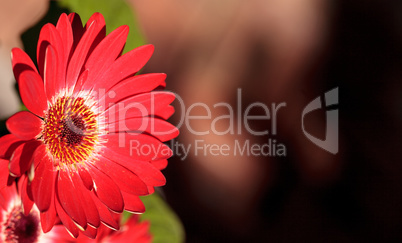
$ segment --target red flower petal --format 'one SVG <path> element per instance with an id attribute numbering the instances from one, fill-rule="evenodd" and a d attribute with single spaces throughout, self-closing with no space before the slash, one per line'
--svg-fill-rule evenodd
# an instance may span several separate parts
<path id="1" fill-rule="evenodd" d="M 88 77 L 88 75 L 89 71 L 87 69 L 83 71 L 79 77 L 78 80 L 75 85 L 77 86 L 75 87 L 79 87 L 81 86 L 87 81 Z"/>
<path id="2" fill-rule="evenodd" d="M 71 178 L 74 185 L 76 191 L 76 195 L 75 199 L 80 198 L 81 204 L 81 205 L 84 210 L 88 225 L 89 225 L 96 228 L 99 227 L 100 223 L 100 219 L 98 211 L 90 195 L 89 194 L 90 191 L 87 190 L 79 176 L 76 172 L 72 172 L 71 174 Z"/>
<path id="3" fill-rule="evenodd" d="M 39 73 L 44 77 L 44 69 L 46 49 L 51 44 L 58 55 L 57 57 L 59 69 L 63 71 L 63 68 L 66 64 L 65 60 L 63 57 L 64 52 L 64 48 L 62 40 L 60 35 L 55 26 L 49 23 L 42 27 L 39 37 L 37 48 L 37 60 L 39 69 Z M 64 74 L 60 82 L 64 84 Z"/>
<path id="4" fill-rule="evenodd" d="M 47 211 L 43 212 L 40 213 L 40 216 L 42 231 L 45 233 L 49 232 L 53 227 L 56 221 L 56 216 L 57 216 L 56 212 L 55 199 L 54 190 L 55 186 L 52 186 L 52 191 L 51 202 L 49 208 L 48 207 Z M 54 181 L 56 181 L 58 176 L 58 173 L 54 172 L 53 175 Z"/>
<path id="5" fill-rule="evenodd" d="M 141 200 L 138 196 L 134 195 L 124 192 L 122 192 L 123 197 L 125 202 L 125 210 L 129 212 L 136 213 L 144 213 L 145 211 L 145 207 Z"/>
<path id="6" fill-rule="evenodd" d="M 175 94 L 168 92 L 152 92 L 150 93 L 146 93 L 133 96 L 123 100 L 118 103 L 112 103 L 105 111 L 105 112 L 109 118 L 109 123 L 114 122 L 113 120 L 110 120 L 110 118 L 114 118 L 119 121 L 119 118 L 126 119 L 134 117 L 142 117 L 154 115 L 158 116 L 175 98 Z"/>
<path id="7" fill-rule="evenodd" d="M 119 229 L 119 223 L 114 219 L 113 214 L 115 213 L 110 212 L 106 205 L 100 201 L 100 199 L 93 193 L 90 194 L 95 204 L 100 216 L 101 221 L 108 227 L 112 229 L 117 230 Z"/>
<path id="8" fill-rule="evenodd" d="M 55 200 L 55 204 L 57 213 L 61 221 L 71 235 L 72 236 L 76 238 L 79 236 L 79 230 L 75 223 L 74 223 L 61 206 L 58 200 Z"/>
<path id="9" fill-rule="evenodd" d="M 30 112 L 26 111 L 22 111 L 15 114 L 9 118 L 6 122 L 7 129 L 13 134 L 17 137 L 23 140 L 28 140 L 34 138 L 38 135 L 39 135 L 42 129 L 41 130 L 42 123 L 41 119 L 36 116 Z"/>
<path id="10" fill-rule="evenodd" d="M 160 73 L 152 73 L 150 74 L 145 74 L 133 76 L 128 78 L 123 81 L 118 83 L 109 90 L 107 90 L 106 94 L 102 97 L 100 97 L 99 103 L 109 104 L 118 102 L 119 100 L 138 94 L 151 91 L 160 85 L 166 78 L 166 74 Z"/>
<path id="11" fill-rule="evenodd" d="M 126 230 L 124 232 L 117 234 L 113 234 L 107 239 L 111 242 L 118 243 L 132 242 L 141 243 L 147 243 L 152 242 L 152 237 L 149 233 L 150 224 L 148 221 L 142 222 L 138 222 L 138 218 L 137 215 L 132 215 L 127 221 L 124 226 Z"/>
<path id="12" fill-rule="evenodd" d="M 84 185 L 88 190 L 92 190 L 93 188 L 93 183 L 91 175 L 89 173 L 85 167 L 83 166 L 78 165 L 77 168 L 79 175 Z"/>
<path id="13" fill-rule="evenodd" d="M 113 86 L 120 81 L 137 72 L 145 65 L 152 55 L 154 50 L 153 45 L 145 45 L 136 48 L 125 54 L 117 59 L 108 69 L 103 72 L 103 75 L 99 76 L 97 81 L 97 85 L 99 85 L 94 88 L 101 87 L 107 90 Z"/>
<path id="14" fill-rule="evenodd" d="M 7 185 L 9 175 L 8 164 L 8 160 L 6 160 L 0 159 L 0 189 L 1 189 Z"/>
<path id="15" fill-rule="evenodd" d="M 67 88 L 73 88 L 77 81 L 84 63 L 88 56 L 92 45 L 96 38 L 99 38 L 98 35 L 102 36 L 105 27 L 105 23 L 102 15 L 98 14 L 94 14 L 91 18 L 87 23 L 88 28 L 87 29 L 80 40 L 72 56 L 67 68 L 66 85 Z"/>
<path id="16" fill-rule="evenodd" d="M 9 166 L 10 174 L 15 177 L 19 177 L 23 174 L 28 170 L 32 163 L 32 159 L 34 155 L 35 150 L 41 145 L 41 142 L 36 140 L 31 140 L 18 146 L 11 157 Z"/>
<path id="17" fill-rule="evenodd" d="M 56 211 L 55 206 L 51 206 L 48 211 L 44 212 L 41 212 L 40 215 L 41 226 L 43 233 L 47 233 L 51 230 L 52 230 L 54 225 L 55 225 L 56 216 Z M 53 208 L 55 209 L 50 209 Z"/>
<path id="18" fill-rule="evenodd" d="M 173 106 L 170 105 L 168 106 L 164 109 L 159 112 L 158 112 L 157 116 L 161 118 L 166 120 L 173 115 L 173 114 L 175 110 Z"/>
<path id="19" fill-rule="evenodd" d="M 44 111 L 48 108 L 44 89 L 44 85 L 40 76 L 36 72 L 32 71 L 26 71 L 21 73 L 19 82 L 20 88 L 20 94 L 23 102 L 28 109 L 39 117 L 43 117 Z"/>
<path id="20" fill-rule="evenodd" d="M 111 210 L 115 212 L 119 213 L 123 212 L 124 208 L 124 204 L 122 196 L 119 187 L 115 184 L 111 178 L 96 168 L 90 165 L 87 166 L 91 166 L 90 167 L 89 171 L 93 179 L 95 185 L 94 186 L 96 194 L 100 201 L 101 201 Z"/>
<path id="21" fill-rule="evenodd" d="M 86 236 L 91 239 L 95 239 L 97 234 L 97 228 L 94 228 L 90 226 L 88 226 L 85 231 L 82 231 L 82 233 Z M 87 242 L 91 242 L 89 239 Z M 78 241 L 81 242 L 83 241 Z"/>
<path id="22" fill-rule="evenodd" d="M 0 138 L 0 158 L 9 160 L 14 152 L 15 149 L 21 144 L 25 142 L 16 137 L 16 136 L 12 134 L 8 134 Z"/>
<path id="23" fill-rule="evenodd" d="M 34 178 L 31 183 L 31 189 L 33 198 L 39 210 L 43 212 L 48 210 L 54 195 L 54 173 L 58 173 L 54 171 L 52 159 L 47 155 L 46 146 L 41 144 L 36 150 L 34 154 L 34 161 L 39 161 L 37 168 L 35 169 L 35 173 Z"/>
<path id="24" fill-rule="evenodd" d="M 62 73 L 62 69 L 63 69 L 60 63 L 60 58 L 57 56 L 59 55 L 54 48 L 50 45 L 46 47 L 46 57 L 44 65 L 44 84 L 46 91 L 47 100 L 52 102 L 52 97 L 58 92 L 62 90 L 65 84 L 64 81 L 64 74 Z"/>
<path id="25" fill-rule="evenodd" d="M 0 191 L 0 206 L 1 208 L 2 206 L 3 210 L 2 211 L 0 207 L 0 213 L 1 212 L 4 210 L 8 210 L 9 209 L 10 201 L 17 197 L 17 193 L 16 188 L 13 183 L 13 186 L 9 186 L 3 187 Z M 1 214 L 0 216 L 2 216 Z"/>
<path id="26" fill-rule="evenodd" d="M 152 135 L 158 139 L 163 142 L 170 140 L 178 136 L 179 130 L 174 126 L 167 121 L 151 117 L 144 117 L 140 118 L 134 117 L 135 118 L 121 119 L 120 121 L 108 124 L 108 128 L 110 132 L 117 132 L 134 131 L 145 132 Z"/>
<path id="27" fill-rule="evenodd" d="M 75 188 L 71 177 L 77 176 L 73 172 L 66 169 L 60 169 L 57 184 L 57 192 L 58 200 L 60 204 L 66 213 L 70 216 L 72 220 L 85 229 L 87 225 L 87 221 L 85 213 L 83 207 L 81 194 L 78 188 Z"/>
<path id="28" fill-rule="evenodd" d="M 150 186 L 148 186 L 148 190 L 150 194 L 153 194 L 155 191 L 154 187 Z"/>
<path id="29" fill-rule="evenodd" d="M 102 40 L 89 57 L 85 65 L 85 69 L 89 70 L 88 82 L 84 83 L 82 87 L 76 86 L 74 90 L 85 89 L 92 89 L 95 84 L 99 81 L 95 78 L 111 65 L 120 54 L 125 44 L 129 29 L 128 26 L 121 26 L 109 34 Z"/>
<path id="30" fill-rule="evenodd" d="M 105 149 L 103 156 L 125 167 L 131 171 L 135 174 L 140 177 L 140 179 L 148 185 L 155 186 L 162 186 L 166 184 L 166 180 L 162 173 L 153 166 L 153 165 L 146 161 L 136 160 L 128 156 L 123 155 L 115 152 L 109 149 Z"/>
<path id="31" fill-rule="evenodd" d="M 166 145 L 161 142 L 157 139 L 153 137 L 146 134 L 121 132 L 122 133 L 114 133 L 108 134 L 106 138 L 108 140 L 105 144 L 105 151 L 110 150 L 128 157 L 128 158 L 146 161 L 164 159 L 171 157 L 172 153 L 171 149 Z"/>
<path id="32" fill-rule="evenodd" d="M 17 81 L 18 82 L 19 82 L 19 78 L 21 73 L 27 70 L 37 72 L 36 68 L 30 57 L 22 50 L 19 48 L 13 48 L 11 53 L 13 54 L 11 56 L 12 60 L 12 64 L 14 75 Z"/>
<path id="33" fill-rule="evenodd" d="M 98 35 L 96 41 L 95 39 L 93 44 L 94 44 L 98 45 L 101 40 L 105 37 L 106 33 L 106 24 L 103 15 L 98 12 L 95 12 L 95 13 L 91 15 L 84 27 L 84 31 L 88 31 L 94 21 L 100 22 L 98 23 L 102 25 L 102 26 L 101 30 Z M 93 45 L 92 48 L 95 48 Z"/>
<path id="34" fill-rule="evenodd" d="M 22 176 L 24 177 L 21 177 L 18 183 L 18 188 L 20 195 L 24 214 L 27 215 L 29 214 L 32 208 L 34 202 L 30 199 L 27 192 L 28 179 L 26 176 Z"/>
<path id="35" fill-rule="evenodd" d="M 62 13 L 57 23 L 56 28 L 60 35 L 62 41 L 64 52 L 65 53 L 61 53 L 62 55 L 63 60 L 64 58 L 66 64 L 74 41 L 73 32 L 69 18 L 65 13 Z M 66 65 L 65 64 L 64 67 L 63 75 L 65 75 L 66 71 Z M 81 23 L 81 27 L 82 29 L 82 25 Z"/>
<path id="36" fill-rule="evenodd" d="M 162 170 L 166 168 L 168 163 L 168 160 L 167 159 L 163 159 L 161 160 L 156 160 L 150 161 L 151 164 L 155 166 L 158 170 Z"/>
<path id="37" fill-rule="evenodd" d="M 140 235 L 144 235 L 151 236 L 148 234 L 150 226 L 150 222 L 146 221 L 142 222 L 139 222 L 138 217 L 132 216 L 127 221 L 126 225 L 133 231 L 134 231 L 133 234 Z"/>
<path id="38" fill-rule="evenodd" d="M 76 49 L 76 45 L 77 46 L 85 31 L 85 28 L 83 27 L 81 19 L 79 15 L 75 13 L 70 13 L 68 16 L 69 21 L 71 24 L 73 30 L 73 45 L 70 52 L 71 53 Z"/>
<path id="39" fill-rule="evenodd" d="M 147 195 L 148 193 L 147 187 L 145 183 L 136 175 L 126 168 L 120 165 L 113 162 L 108 159 L 101 157 L 99 160 L 95 162 L 95 166 L 101 171 L 108 175 L 117 185 L 120 189 L 122 191 L 137 195 Z"/>

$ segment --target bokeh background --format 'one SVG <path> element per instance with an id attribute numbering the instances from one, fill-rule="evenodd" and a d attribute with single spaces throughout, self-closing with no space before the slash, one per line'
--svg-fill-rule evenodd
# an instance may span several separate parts
<path id="1" fill-rule="evenodd" d="M 155 53 L 142 72 L 163 72 L 167 74 L 167 89 L 178 94 L 187 108 L 200 101 L 211 108 L 211 119 L 191 120 L 191 127 L 199 132 L 211 130 L 211 120 L 228 113 L 225 109 L 213 108 L 214 104 L 225 102 L 236 107 L 238 89 L 242 90 L 242 106 L 246 107 L 254 102 L 261 102 L 268 105 L 286 102 L 286 107 L 278 114 L 278 131 L 276 135 L 254 136 L 248 133 L 220 135 L 211 133 L 201 136 L 194 135 L 185 125 L 180 127 L 181 134 L 176 141 L 186 146 L 198 139 L 210 144 L 235 146 L 235 141 L 263 144 L 271 137 L 286 146 L 286 156 L 219 156 L 197 154 L 192 150 L 187 158 L 173 156 L 166 171 L 167 184 L 160 192 L 182 223 L 185 231 L 185 242 L 379 242 L 402 242 L 402 161 L 399 155 L 402 143 L 402 19 L 402 2 L 377 0 L 219 0 L 163 0 L 153 1 L 137 0 L 117 1 L 104 6 L 93 0 L 73 1 L 19 0 L 0 3 L 0 73 L 1 84 L 0 107 L 1 118 L 5 119 L 20 108 L 12 74 L 9 53 L 13 46 L 24 46 L 27 52 L 34 54 L 38 30 L 46 22 L 55 22 L 61 12 L 76 11 L 86 20 L 92 12 L 100 11 L 105 15 L 108 32 L 130 20 L 132 34 L 129 38 L 130 45 L 136 46 L 142 43 L 154 43 Z M 339 144 L 339 152 L 334 155 L 318 147 L 306 138 L 302 130 L 300 117 L 305 106 L 314 99 L 337 86 L 339 93 Z M 325 110 L 317 110 L 306 117 L 306 129 L 316 137 L 325 138 Z M 186 111 L 176 102 L 176 113 L 171 119 L 172 124 L 179 124 Z M 270 122 L 254 120 L 250 126 L 257 130 L 272 129 Z M 227 128 L 229 120 L 222 120 L 216 125 L 223 130 Z M 190 115 L 205 115 L 205 109 L 193 109 Z M 253 115 L 263 115 L 263 110 L 251 109 Z M 233 120 L 236 126 L 241 121 Z M 128 13 L 131 19 L 124 19 Z"/>

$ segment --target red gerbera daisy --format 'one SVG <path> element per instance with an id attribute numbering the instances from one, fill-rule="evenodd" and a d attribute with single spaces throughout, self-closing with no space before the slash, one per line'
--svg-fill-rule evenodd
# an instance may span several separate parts
<path id="1" fill-rule="evenodd" d="M 26 53 L 19 49 L 12 49 L 12 61 L 14 73 L 20 89 L 21 98 L 29 111 L 22 111 L 10 117 L 6 123 L 8 130 L 12 133 L 0 138 L 0 158 L 9 160 L 10 176 L 19 177 L 25 174 L 28 178 L 22 188 L 27 196 L 22 202 L 29 206 L 29 200 L 34 201 L 41 213 L 41 223 L 45 233 L 53 227 L 57 215 L 68 230 L 75 238 L 82 230 L 94 237 L 101 222 L 113 229 L 120 227 L 112 215 L 126 210 L 133 212 L 144 212 L 144 207 L 138 196 L 152 193 L 155 186 L 165 185 L 165 179 L 161 171 L 167 164 L 167 158 L 171 156 L 171 151 L 163 142 L 178 136 L 178 129 L 165 121 L 173 112 L 173 107 L 169 105 L 174 99 L 174 95 L 169 92 L 158 91 L 165 86 L 165 74 L 151 74 L 135 75 L 145 64 L 153 53 L 153 45 L 141 46 L 121 56 L 128 32 L 128 26 L 122 26 L 105 36 L 105 22 L 101 14 L 95 12 L 83 28 L 80 18 L 77 14 L 62 14 L 56 26 L 48 24 L 43 27 L 40 34 L 37 50 L 38 71 Z"/>
<path id="2" fill-rule="evenodd" d="M 106 242 L 121 243 L 133 242 L 138 243 L 150 243 L 152 240 L 152 236 L 149 231 L 150 227 L 149 221 L 139 222 L 139 215 L 134 214 L 124 223 L 118 231 L 114 231 L 102 225 L 98 229 L 98 233 L 96 239 L 91 239 L 87 237 L 81 235 L 76 239 L 73 240 L 71 237 L 63 227 L 56 226 L 52 230 L 50 235 L 46 234 L 46 238 L 52 240 L 55 242 L 66 242 L 89 243 L 108 243 Z M 120 220 L 119 216 L 117 220 Z"/>
<path id="3" fill-rule="evenodd" d="M 11 186 L 3 187 L 0 191 L 0 242 L 19 242 L 30 243 L 39 242 L 43 243 L 50 242 L 56 242 L 53 240 L 58 239 L 58 242 L 71 242 L 71 235 L 65 238 L 66 232 L 63 226 L 59 225 L 54 227 L 51 231 L 44 235 L 41 230 L 40 217 L 40 212 L 35 206 L 27 213 L 22 206 L 20 196 L 17 192 L 17 185 L 13 182 Z"/>

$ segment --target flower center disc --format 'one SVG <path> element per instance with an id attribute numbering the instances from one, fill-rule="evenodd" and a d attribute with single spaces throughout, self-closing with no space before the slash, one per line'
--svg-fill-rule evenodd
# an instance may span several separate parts
<path id="1" fill-rule="evenodd" d="M 10 242 L 30 243 L 37 242 L 40 234 L 39 217 L 37 213 L 32 211 L 29 215 L 24 215 L 20 206 L 15 206 L 9 213 L 5 215 L 5 219 L 2 225 L 2 230 L 4 242 Z"/>
<path id="2" fill-rule="evenodd" d="M 93 153 L 98 140 L 98 125 L 95 113 L 86 105 L 84 99 L 80 97 L 76 98 L 68 97 L 59 97 L 56 101 L 50 108 L 44 120 L 44 125 L 41 139 L 42 138 L 48 149 L 52 155 L 57 167 L 60 163 L 62 164 L 69 165 L 86 161 Z"/>

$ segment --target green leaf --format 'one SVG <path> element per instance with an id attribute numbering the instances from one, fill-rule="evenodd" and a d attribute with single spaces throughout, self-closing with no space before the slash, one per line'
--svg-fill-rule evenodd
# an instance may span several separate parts
<path id="1" fill-rule="evenodd" d="M 72 12 L 75 12 L 79 14 L 83 22 L 85 24 L 92 14 L 96 12 L 100 12 L 104 16 L 106 23 L 106 32 L 109 33 L 118 27 L 122 25 L 129 25 L 130 30 L 125 48 L 124 53 L 146 43 L 141 34 L 139 29 L 134 15 L 131 9 L 124 0 L 84 0 L 86 1 L 78 0 L 60 0 L 58 2 L 60 6 L 68 9 Z"/>
<path id="2" fill-rule="evenodd" d="M 184 242 L 184 230 L 182 225 L 179 219 L 176 215 L 161 197 L 156 193 L 153 194 L 148 196 L 142 197 L 141 198 L 146 208 L 146 212 L 140 216 L 141 221 L 148 220 L 151 224 L 150 230 L 153 237 L 153 243 L 180 243 Z"/>

